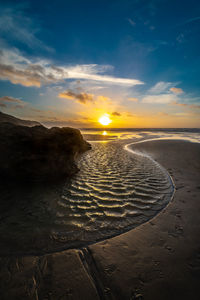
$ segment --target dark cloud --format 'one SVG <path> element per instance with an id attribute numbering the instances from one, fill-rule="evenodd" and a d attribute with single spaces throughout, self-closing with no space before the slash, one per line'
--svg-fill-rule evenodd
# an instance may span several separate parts
<path id="1" fill-rule="evenodd" d="M 76 100 L 81 103 L 84 104 L 85 104 L 89 102 L 93 102 L 94 100 L 94 96 L 93 94 L 83 93 L 85 92 L 80 93 L 76 93 L 68 90 L 63 92 L 58 95 L 60 98 L 64 98 L 69 99 Z"/>
<path id="2" fill-rule="evenodd" d="M 53 65 L 51 65 L 51 68 L 57 72 L 58 73 L 63 74 L 64 73 L 63 69 Z"/>
<path id="3" fill-rule="evenodd" d="M 113 112 L 112 115 L 115 116 L 120 116 L 122 115 L 118 112 Z"/>
<path id="4" fill-rule="evenodd" d="M 28 68 L 22 69 L 18 67 L 12 65 L 8 65 L 1 63 L 0 66 L 0 79 L 6 80 L 10 80 L 12 83 L 16 84 L 20 84 L 26 86 L 35 86 L 40 87 L 42 83 L 43 84 L 54 83 L 58 81 L 58 79 L 52 74 L 46 74 L 45 72 L 45 68 L 44 68 L 40 65 L 35 64 L 35 65 L 31 64 L 26 67 Z"/>

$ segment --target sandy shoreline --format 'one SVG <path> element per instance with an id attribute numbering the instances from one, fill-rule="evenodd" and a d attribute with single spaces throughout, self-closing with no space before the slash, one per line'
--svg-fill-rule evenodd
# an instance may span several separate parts
<path id="1" fill-rule="evenodd" d="M 135 150 L 147 153 L 167 170 L 174 180 L 176 190 L 173 201 L 153 219 L 146 223 L 128 232 L 118 236 L 79 250 L 68 250 L 58 253 L 41 256 L 17 257 L 1 257 L 0 262 L 1 272 L 0 270 L 1 299 L 138 299 L 153 300 L 184 299 L 190 299 L 195 300 L 200 299 L 199 285 L 200 281 L 200 224 L 199 220 L 200 208 L 200 144 L 181 141 L 160 140 L 137 144 L 133 146 Z"/>
<path id="2" fill-rule="evenodd" d="M 135 229 L 120 236 L 92 246 L 90 248 L 99 268 L 103 274 L 105 284 L 109 286 L 114 295 L 114 299 L 140 299 L 139 295 L 145 299 L 200 299 L 199 285 L 200 279 L 200 225 L 199 221 L 200 205 L 200 144 L 181 141 L 160 140 L 141 143 L 132 146 L 133 149 L 148 154 L 165 167 L 172 177 L 176 187 L 176 191 L 173 199 L 169 205 L 158 215 L 152 220 L 142 225 Z"/>

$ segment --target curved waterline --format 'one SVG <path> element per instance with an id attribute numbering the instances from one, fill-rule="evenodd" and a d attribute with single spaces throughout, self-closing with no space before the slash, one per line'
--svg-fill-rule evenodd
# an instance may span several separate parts
<path id="1" fill-rule="evenodd" d="M 1 226 L 0 234 L 3 239 L 5 247 L 1 249 L 2 253 L 12 253 L 37 254 L 57 251 L 70 248 L 76 248 L 115 236 L 134 228 L 151 219 L 168 204 L 173 194 L 174 189 L 172 181 L 165 169 L 149 157 L 130 152 L 127 148 L 130 144 L 126 145 L 121 141 L 116 142 L 100 143 L 93 143 L 92 149 L 83 155 L 77 162 L 80 170 L 74 177 L 61 188 L 47 186 L 42 188 L 38 187 L 33 190 L 27 189 L 27 191 L 20 192 L 20 207 L 16 206 L 15 211 L 4 217 L 4 227 Z M 15 193 L 19 200 L 19 194 L 16 190 L 11 194 Z"/>

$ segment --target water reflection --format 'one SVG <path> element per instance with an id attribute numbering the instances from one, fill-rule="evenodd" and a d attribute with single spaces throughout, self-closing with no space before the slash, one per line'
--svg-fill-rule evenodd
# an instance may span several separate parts
<path id="1" fill-rule="evenodd" d="M 135 141 L 139 141 L 144 140 L 151 139 L 155 138 L 178 139 L 188 140 L 192 142 L 200 142 L 200 129 L 191 129 L 191 132 L 188 128 L 185 132 L 183 130 L 177 131 L 179 130 L 170 130 L 168 131 L 164 130 L 152 131 L 140 130 L 142 131 L 136 130 L 137 131 L 131 130 L 127 130 L 127 131 L 124 129 L 120 130 L 114 129 L 116 130 L 93 130 L 89 129 L 91 130 L 81 130 L 81 132 L 86 140 L 91 141 L 99 141 L 120 140 L 127 140 L 131 139 Z"/>

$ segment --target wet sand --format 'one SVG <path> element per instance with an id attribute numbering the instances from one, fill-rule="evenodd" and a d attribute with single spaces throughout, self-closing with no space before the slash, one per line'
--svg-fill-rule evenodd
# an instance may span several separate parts
<path id="1" fill-rule="evenodd" d="M 152 220 L 140 226 L 135 229 L 117 237 L 89 247 L 104 281 L 104 285 L 109 287 L 114 299 L 144 299 L 151 300 L 184 299 L 200 299 L 200 291 L 199 287 L 200 281 L 200 209 L 200 144 L 181 141 L 175 141 L 162 140 L 140 143 L 132 146 L 132 149 L 148 154 L 156 160 L 164 167 L 168 170 L 174 181 L 176 187 L 176 191 L 173 199 L 165 209 Z"/>
<path id="2" fill-rule="evenodd" d="M 181 141 L 160 140 L 135 144 L 132 149 L 148 154 L 170 172 L 176 186 L 176 190 L 173 200 L 154 218 L 148 222 L 128 232 L 118 236 L 78 250 L 69 250 L 41 256 L 0 257 L 0 270 L 1 299 L 132 299 L 158 300 L 179 299 L 200 299 L 200 291 L 199 287 L 200 279 L 200 224 L 199 220 L 200 208 L 200 144 Z"/>

